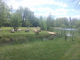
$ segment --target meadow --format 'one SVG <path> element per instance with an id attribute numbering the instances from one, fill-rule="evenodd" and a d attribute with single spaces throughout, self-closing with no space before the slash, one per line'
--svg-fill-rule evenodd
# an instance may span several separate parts
<path id="1" fill-rule="evenodd" d="M 19 32 L 11 33 L 8 31 L 13 28 L 7 27 L 2 27 L 3 31 L 1 32 L 0 33 L 0 60 L 80 60 L 80 53 L 79 55 L 80 51 L 80 47 L 79 49 L 80 45 L 80 38 L 78 37 L 74 37 L 74 39 L 72 42 L 71 37 L 67 37 L 67 40 L 65 40 L 64 36 L 56 36 L 48 34 L 48 31 L 42 31 L 38 34 L 40 35 L 35 35 L 35 33 L 31 31 L 37 27 L 29 27 L 30 31 L 29 32 L 25 32 L 25 29 L 27 28 L 23 27 L 18 27 L 24 31 Z"/>
<path id="2" fill-rule="evenodd" d="M 28 27 L 29 30 L 30 28 L 30 31 L 29 32 L 25 32 L 25 31 L 27 28 L 25 27 L 20 27 L 18 28 L 23 30 L 20 32 L 16 31 L 18 32 L 11 33 L 10 30 L 13 28 L 11 27 L 2 27 L 2 31 L 0 31 L 0 45 L 8 43 L 6 44 L 18 44 L 31 42 L 36 41 L 38 38 L 38 40 L 42 40 L 48 37 L 49 35 L 47 31 L 43 31 L 38 34 L 40 35 L 36 35 L 33 31 L 33 29 L 36 29 L 36 27 Z"/>

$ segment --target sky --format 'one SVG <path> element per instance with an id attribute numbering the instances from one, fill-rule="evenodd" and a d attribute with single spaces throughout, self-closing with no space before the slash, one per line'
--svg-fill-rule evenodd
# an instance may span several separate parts
<path id="1" fill-rule="evenodd" d="M 80 19 L 80 9 L 78 9 L 78 7 L 80 3 L 78 3 L 77 7 L 76 5 L 79 0 L 72 2 L 71 1 L 73 0 L 2 0 L 6 3 L 7 3 L 8 6 L 11 6 L 12 5 L 14 10 L 18 9 L 19 6 L 23 6 L 24 8 L 27 7 L 32 11 L 33 11 L 36 16 L 42 16 L 46 17 L 50 14 L 54 16 L 56 17 L 54 18 L 65 17 L 70 18 L 68 17 L 76 18 Z M 75 6 L 76 6 L 76 7 L 75 8 Z"/>

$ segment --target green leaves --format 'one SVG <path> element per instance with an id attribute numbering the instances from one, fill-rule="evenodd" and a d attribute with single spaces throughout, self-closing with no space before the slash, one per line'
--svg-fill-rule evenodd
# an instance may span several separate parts
<path id="1" fill-rule="evenodd" d="M 11 20 L 12 26 L 15 30 L 16 27 L 17 30 L 20 25 L 21 27 L 21 19 L 18 13 L 14 13 L 11 17 Z"/>
<path id="2" fill-rule="evenodd" d="M 33 25 L 30 23 L 31 22 L 27 20 L 26 23 L 26 27 L 29 27 Z"/>
<path id="3" fill-rule="evenodd" d="M 7 3 L 2 2 L 2 0 L 0 0 L 0 26 L 1 28 L 6 21 L 7 20 L 8 20 L 9 8 L 6 4 Z"/>

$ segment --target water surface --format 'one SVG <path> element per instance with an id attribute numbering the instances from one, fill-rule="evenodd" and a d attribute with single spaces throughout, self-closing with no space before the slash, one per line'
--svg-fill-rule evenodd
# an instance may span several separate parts
<path id="1" fill-rule="evenodd" d="M 80 30 L 78 29 L 65 28 L 54 28 L 54 30 L 53 31 L 62 35 L 72 36 L 76 37 L 80 36 Z"/>

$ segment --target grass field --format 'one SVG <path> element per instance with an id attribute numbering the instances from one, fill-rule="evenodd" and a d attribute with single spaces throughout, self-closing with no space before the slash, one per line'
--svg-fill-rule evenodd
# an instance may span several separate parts
<path id="1" fill-rule="evenodd" d="M 34 34 L 32 31 L 34 31 L 32 30 L 37 28 L 35 27 L 28 27 L 29 30 L 30 28 L 30 32 L 25 33 L 25 30 L 28 28 L 24 27 L 20 27 L 18 28 L 23 30 L 20 32 L 15 32 L 14 34 L 12 33 L 10 33 L 10 30 L 14 28 L 12 27 L 2 27 L 2 31 L 0 33 L 1 37 L 3 35 L 9 34 L 13 34 L 13 35 L 16 34 L 31 34 L 29 33 Z"/>
<path id="2" fill-rule="evenodd" d="M 18 28 L 23 30 L 20 32 L 16 31 L 18 32 L 11 33 L 9 30 L 13 28 L 11 27 L 2 27 L 2 31 L 0 31 L 0 45 L 3 44 L 7 44 L 5 43 L 10 44 L 15 44 L 19 43 L 17 44 L 22 43 L 26 43 L 36 41 L 38 39 L 39 40 L 43 39 L 47 36 L 49 35 L 47 31 L 42 31 L 38 34 L 40 35 L 36 35 L 33 31 L 33 29 L 36 29 L 36 27 L 27 27 L 31 30 L 29 32 L 25 32 L 25 30 L 28 28 L 24 27 L 20 27 Z"/>
<path id="3" fill-rule="evenodd" d="M 63 39 L 65 38 L 56 38 L 53 40 L 49 40 L 34 42 L 26 44 L 13 45 L 9 46 L 4 46 L 0 47 L 0 60 L 80 60 L 80 42 L 78 38 L 74 38 L 77 39 L 75 41 L 71 41 L 71 40 L 69 37 L 67 41 L 65 40 Z"/>
<path id="4" fill-rule="evenodd" d="M 27 42 L 26 41 L 26 40 L 28 41 L 30 40 L 31 41 L 33 42 L 18 44 L 8 45 L 4 45 L 0 46 L 0 60 L 80 60 L 80 38 L 74 37 L 74 41 L 71 40 L 71 37 L 68 37 L 66 41 L 64 38 L 65 37 L 57 36 L 58 37 L 50 36 L 49 38 L 55 37 L 54 38 L 50 40 L 45 38 L 46 39 L 42 39 L 43 36 L 48 34 L 46 33 L 48 32 L 44 31 L 40 32 L 40 35 L 37 36 L 32 32 L 32 29 L 35 29 L 35 27 L 31 28 L 31 31 L 30 32 L 26 32 L 25 34 L 24 30 L 26 29 L 24 26 L 23 29 L 25 29 L 21 32 L 19 32 L 11 33 L 5 30 L 7 30 L 11 27 L 4 28 L 3 26 L 3 29 L 6 31 L 1 32 L 0 33 L 2 38 L 3 36 L 7 38 L 3 39 L 3 40 L 7 40 L 5 39 L 10 38 L 14 36 L 16 38 L 12 38 L 17 41 L 17 43 L 21 41 Z M 28 40 L 27 39 L 26 37 L 25 39 L 26 36 L 30 39 Z M 6 34 L 6 35 L 4 34 L 5 32 Z M 35 41 L 32 41 L 33 39 Z M 21 37 L 23 38 L 18 38 Z M 22 28 L 21 26 L 20 28 Z M 34 37 L 36 36 L 36 38 Z"/>

